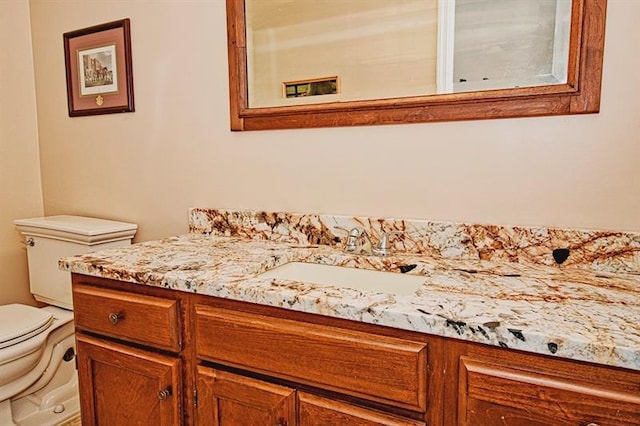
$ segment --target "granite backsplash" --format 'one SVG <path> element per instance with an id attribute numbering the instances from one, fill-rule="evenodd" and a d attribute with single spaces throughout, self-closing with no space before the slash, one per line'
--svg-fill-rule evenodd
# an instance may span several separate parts
<path id="1" fill-rule="evenodd" d="M 478 260 L 552 266 L 586 268 L 605 273 L 640 274 L 640 233 L 605 230 L 589 230 L 442 222 L 416 219 L 406 219 L 359 217 L 336 215 L 201 208 L 191 208 L 189 212 L 189 233 L 244 237 L 249 239 L 277 241 L 303 245 L 322 245 L 339 246 L 343 244 L 350 228 L 359 227 L 365 229 L 375 243 L 383 232 L 402 232 L 391 237 L 392 250 L 396 253 L 429 255 L 436 259 Z"/>

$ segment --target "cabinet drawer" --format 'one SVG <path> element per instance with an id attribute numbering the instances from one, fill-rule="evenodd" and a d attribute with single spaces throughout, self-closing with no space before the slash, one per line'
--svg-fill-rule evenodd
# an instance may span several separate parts
<path id="1" fill-rule="evenodd" d="M 175 352 L 180 351 L 180 329 L 178 317 L 178 301 L 158 297 L 135 294 L 122 291 L 95 287 L 81 284 L 73 284 L 74 319 L 76 327 L 127 341 L 135 342 Z"/>
<path id="2" fill-rule="evenodd" d="M 517 370 L 504 366 L 492 364 L 462 357 L 460 363 L 459 404 L 459 424 L 476 426 L 500 424 L 508 426 L 579 425 L 640 425 L 640 392 L 625 392 L 592 385 L 584 385 L 550 376 Z"/>
<path id="3" fill-rule="evenodd" d="M 421 412 L 425 411 L 427 395 L 427 352 L 425 343 L 338 328 L 235 311 L 196 304 L 196 350 L 199 358 L 328 389 L 386 404 Z"/>

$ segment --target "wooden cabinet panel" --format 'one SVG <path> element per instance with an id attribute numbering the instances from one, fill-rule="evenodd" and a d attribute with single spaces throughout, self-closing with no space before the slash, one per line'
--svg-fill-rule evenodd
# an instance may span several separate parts
<path id="1" fill-rule="evenodd" d="M 427 364 L 427 352 L 425 343 L 321 325 L 264 316 L 203 305 L 196 305 L 196 351 L 200 358 L 300 382 L 424 413 L 426 408 Z"/>
<path id="2" fill-rule="evenodd" d="M 424 426 L 426 423 L 401 418 L 380 412 L 325 398 L 304 392 L 298 392 L 298 426 L 329 426 L 333 425 L 366 426 Z"/>
<path id="3" fill-rule="evenodd" d="M 236 426 L 390 425 L 411 426 L 428 425 L 500 426 L 619 426 L 640 425 L 640 372 L 545 356 L 461 341 L 359 324 L 238 302 L 147 287 L 133 288 L 127 283 L 75 275 L 73 279 L 81 405 L 84 425 L 171 425 L 190 424 Z M 207 361 L 232 367 L 208 368 Z M 258 381 L 253 373 L 274 377 Z M 121 314 L 112 325 L 109 313 Z M 148 346 L 148 351 L 134 344 L 126 346 L 128 341 Z M 87 336 L 86 330 L 104 337 Z M 197 389 L 197 409 L 193 391 Z"/>
<path id="4" fill-rule="evenodd" d="M 247 426 L 251 425 L 280 426 L 293 426 L 295 422 L 295 390 L 287 387 L 272 384 L 240 375 L 205 367 L 198 366 L 198 408 L 197 417 L 199 425 L 208 426 Z"/>
<path id="5" fill-rule="evenodd" d="M 458 406 L 458 425 L 481 426 L 486 425 L 541 426 L 545 425 L 571 426 L 592 424 L 602 426 L 640 425 L 640 388 L 634 393 L 592 385 L 585 385 L 544 374 L 545 369 L 541 368 L 540 374 L 517 370 L 509 367 L 462 357 L 460 363 Z"/>
<path id="6" fill-rule="evenodd" d="M 175 352 L 180 351 L 180 330 L 178 316 L 178 302 L 174 300 L 79 284 L 73 284 L 74 316 L 76 327 L 116 338 L 148 345 Z"/>
<path id="7" fill-rule="evenodd" d="M 104 425 L 163 425 L 172 426 L 182 424 L 181 401 L 182 393 L 181 364 L 180 360 L 79 334 L 77 336 L 78 370 L 83 426 Z"/>

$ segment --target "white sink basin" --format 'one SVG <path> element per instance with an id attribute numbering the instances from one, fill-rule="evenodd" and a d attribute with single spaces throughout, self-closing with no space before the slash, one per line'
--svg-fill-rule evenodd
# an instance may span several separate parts
<path id="1" fill-rule="evenodd" d="M 262 278 L 270 278 L 290 280 L 325 286 L 345 287 L 358 290 L 390 293 L 398 295 L 410 295 L 419 289 L 425 281 L 425 277 L 414 275 L 409 275 L 398 273 L 319 264 L 299 262 L 291 262 L 262 273 L 256 276 Z"/>

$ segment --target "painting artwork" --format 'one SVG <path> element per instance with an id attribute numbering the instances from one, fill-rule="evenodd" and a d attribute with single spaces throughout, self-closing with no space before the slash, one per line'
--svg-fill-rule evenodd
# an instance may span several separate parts
<path id="1" fill-rule="evenodd" d="M 130 24 L 129 19 L 125 19 L 70 32 L 64 34 L 66 73 L 69 117 L 104 114 L 134 111 L 133 83 L 130 32 Z"/>
<path id="2" fill-rule="evenodd" d="M 335 94 L 339 93 L 338 84 L 338 76 L 333 76 L 331 77 L 285 82 L 283 83 L 284 91 L 284 97 L 289 98 Z"/>
<path id="3" fill-rule="evenodd" d="M 115 44 L 103 47 L 78 51 L 79 58 L 80 84 L 82 96 L 95 94 L 117 92 L 118 88 L 117 83 L 117 72 L 116 65 Z"/>

